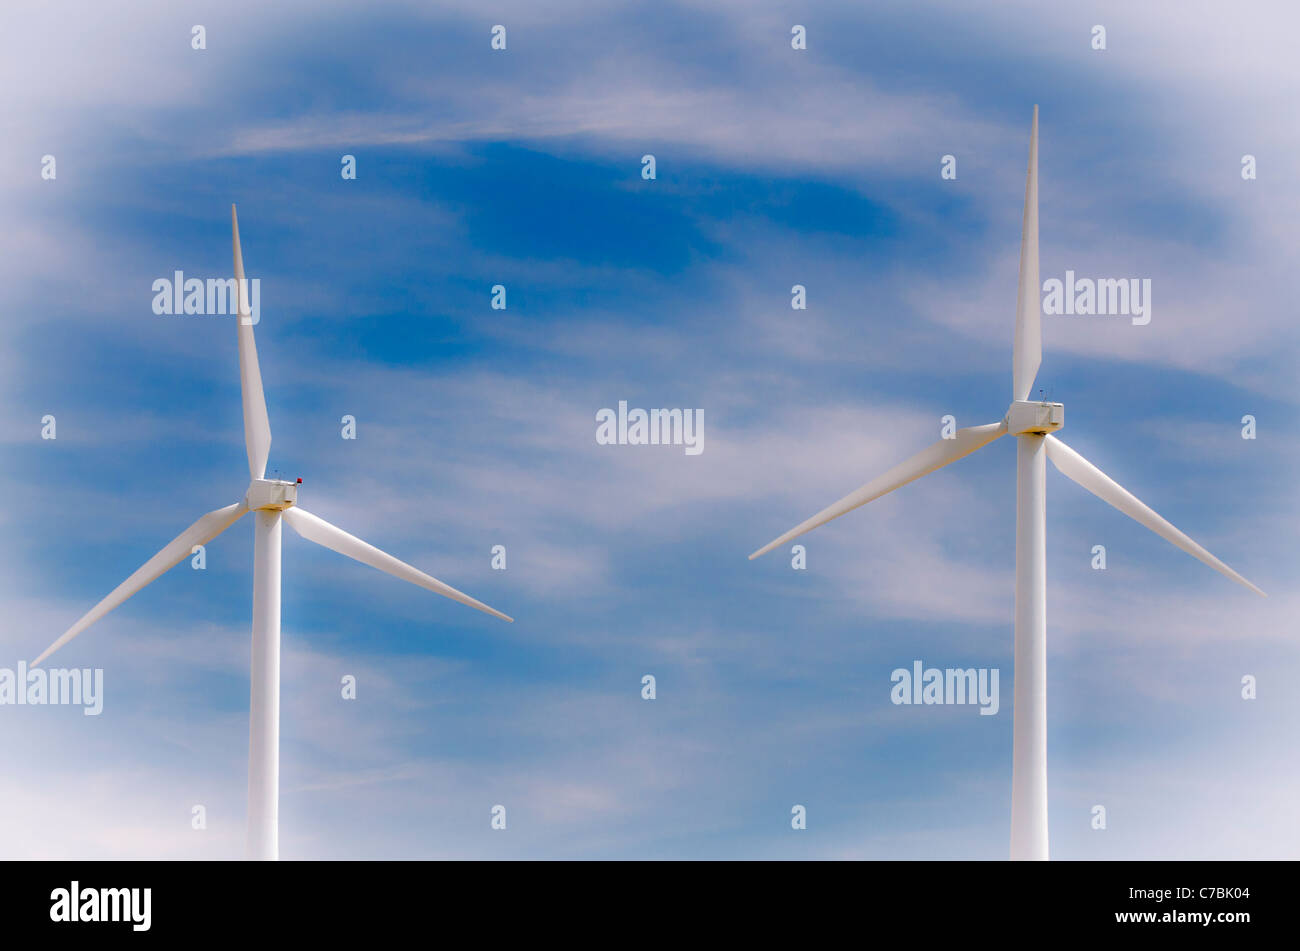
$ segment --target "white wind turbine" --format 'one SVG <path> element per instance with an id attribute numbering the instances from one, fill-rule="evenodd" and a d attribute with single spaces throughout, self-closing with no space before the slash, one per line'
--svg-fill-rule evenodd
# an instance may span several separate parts
<path id="1" fill-rule="evenodd" d="M 239 315 L 237 331 L 246 448 L 251 480 L 243 500 L 206 514 L 157 553 L 54 642 L 31 665 L 36 666 L 69 641 L 192 553 L 193 546 L 207 544 L 249 511 L 255 515 L 250 717 L 247 853 L 251 859 L 278 859 L 279 720 L 281 589 L 281 522 L 286 521 L 304 538 L 404 580 L 507 621 L 513 619 L 376 548 L 296 505 L 297 483 L 265 478 L 271 435 L 256 351 L 235 208 L 232 204 L 232 240 Z"/>
<path id="2" fill-rule="evenodd" d="M 1013 353 L 1013 401 L 1001 422 L 957 430 L 954 439 L 943 439 L 844 497 L 749 556 L 751 560 L 829 521 L 975 451 L 1007 433 L 1018 437 L 1017 478 L 1013 760 L 1010 855 L 1012 859 L 1048 859 L 1046 694 L 1045 455 L 1067 477 L 1197 559 L 1262 596 L 1260 590 L 1135 497 L 1051 433 L 1063 427 L 1063 404 L 1028 400 L 1041 359 L 1041 305 L 1039 294 L 1038 199 L 1038 109 L 1035 105 L 1029 153 L 1020 261 L 1017 313 Z"/>

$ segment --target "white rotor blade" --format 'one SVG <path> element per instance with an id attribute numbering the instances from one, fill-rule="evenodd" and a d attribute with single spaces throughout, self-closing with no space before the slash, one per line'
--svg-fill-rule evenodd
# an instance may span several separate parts
<path id="1" fill-rule="evenodd" d="M 157 553 L 79 620 L 32 662 L 31 667 L 36 666 L 91 625 L 145 587 L 191 554 L 194 546 L 206 544 L 223 532 L 248 511 L 244 503 L 240 502 L 204 515 Z"/>
<path id="2" fill-rule="evenodd" d="M 1266 596 L 1264 592 L 1228 566 L 1170 523 L 1109 477 L 1080 454 L 1052 435 L 1046 437 L 1046 453 L 1059 471 L 1098 497 L 1205 564 L 1262 596 Z"/>
<path id="3" fill-rule="evenodd" d="M 284 510 L 283 517 L 302 537 L 394 576 L 504 620 L 512 622 L 512 618 L 490 607 L 361 540 L 296 505 Z"/>
<path id="4" fill-rule="evenodd" d="M 913 456 L 810 518 L 749 556 L 752 560 L 831 520 L 971 453 L 1004 434 L 1007 428 L 1006 421 L 957 430 L 954 439 L 943 439 Z"/>
<path id="5" fill-rule="evenodd" d="M 246 447 L 251 478 L 258 479 L 264 478 L 272 438 L 261 378 L 248 299 L 235 205 L 232 203 L 232 237 L 235 277 L 237 286 L 238 304 L 237 334 Z"/>
<path id="6" fill-rule="evenodd" d="M 1038 106 L 1034 105 L 1023 218 L 1016 323 L 1013 351 L 1013 399 L 1024 400 L 1028 398 L 1041 361 L 1041 303 L 1039 277 L 1038 176 Z"/>

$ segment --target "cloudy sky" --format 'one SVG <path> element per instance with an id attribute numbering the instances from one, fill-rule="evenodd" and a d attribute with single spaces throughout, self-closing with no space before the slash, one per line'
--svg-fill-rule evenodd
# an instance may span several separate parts
<path id="1" fill-rule="evenodd" d="M 273 434 L 270 470 L 302 480 L 303 506 L 517 618 L 510 626 L 284 534 L 281 855 L 287 858 L 588 857 L 1005 858 L 1011 766 L 1015 450 L 1007 439 L 803 538 L 809 567 L 793 571 L 788 549 L 749 563 L 747 553 L 937 438 L 944 414 L 967 426 L 1001 419 L 1008 402 L 1025 159 L 1033 104 L 1040 104 L 1041 275 L 1151 279 L 1152 319 L 1046 316 L 1039 388 L 1067 406 L 1063 439 L 1271 595 L 1254 598 L 1050 470 L 1048 475 L 1049 805 L 1055 858 L 1294 857 L 1298 852 L 1295 550 L 1297 405 L 1293 247 L 1300 192 L 1293 41 L 1300 19 L 1291 3 L 1098 3 L 1048 11 L 1039 3 L 645 3 L 228 3 L 44 3 L 10 11 L 0 47 L 0 399 L 0 668 L 30 659 L 198 515 L 238 500 L 247 488 L 234 325 L 229 319 L 154 315 L 155 278 L 230 275 L 229 203 L 238 202 L 246 267 L 263 284 L 257 339 Z M 237 858 L 244 848 L 252 525 L 247 518 L 208 546 L 205 571 L 183 563 L 54 656 L 53 664 L 104 669 L 105 709 L 0 706 L 0 856 Z M 620 402 L 704 410 L 704 449 L 596 445 L 596 411 Z M 890 671 L 913 664 L 1000 669 L 1002 708 L 892 705 Z M 792 284 L 807 286 L 807 311 L 790 308 Z M 808 829 L 790 829 L 792 805 L 807 807 Z M 489 48 L 493 24 L 506 26 L 507 50 Z M 490 568 L 492 546 L 507 546 L 507 570 Z M 791 49 L 792 25 L 806 26 L 807 50 Z M 489 828 L 495 804 L 507 807 L 507 830 Z M 507 287 L 507 309 L 489 307 L 494 284 Z M 340 177 L 342 155 L 356 156 L 356 180 Z M 357 418 L 357 439 L 340 438 L 342 416 Z"/>

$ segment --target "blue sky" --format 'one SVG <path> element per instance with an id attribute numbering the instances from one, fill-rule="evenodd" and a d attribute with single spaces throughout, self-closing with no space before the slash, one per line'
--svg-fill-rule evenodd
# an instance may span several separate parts
<path id="1" fill-rule="evenodd" d="M 1271 595 L 1257 600 L 1051 471 L 1048 476 L 1049 785 L 1053 855 L 1063 858 L 1294 857 L 1300 838 L 1289 796 L 1296 783 L 1295 501 L 1294 175 L 1294 10 L 1285 5 L 1094 4 L 1069 12 L 1010 2 L 979 13 L 962 4 L 551 4 L 421 4 L 136 4 L 126 15 L 72 3 L 16 12 L 2 50 L 0 394 L 4 395 L 0 593 L 6 608 L 0 667 L 31 658 L 196 516 L 239 499 L 246 484 L 234 327 L 226 319 L 154 316 L 154 278 L 230 274 L 229 203 L 238 202 L 246 267 L 263 285 L 257 340 L 274 438 L 270 468 L 303 481 L 304 507 L 517 618 L 508 626 L 284 534 L 281 845 L 283 857 L 1005 857 L 1010 787 L 1015 452 L 1006 440 L 809 535 L 807 572 L 779 552 L 749 563 L 746 554 L 936 438 L 943 414 L 977 426 L 1006 412 L 1029 115 L 1040 104 L 1042 276 L 1150 277 L 1153 321 L 1046 316 L 1040 386 L 1067 405 L 1064 440 Z M 252 527 L 246 519 L 208 546 L 206 571 L 179 566 L 58 653 L 56 664 L 105 668 L 105 711 L 0 707 L 0 854 L 16 857 L 239 857 L 244 841 Z M 1001 668 L 1002 712 L 890 704 L 890 670 L 925 664 Z M 704 409 L 705 451 L 595 444 L 595 411 L 618 404 Z M 793 283 L 808 286 L 808 311 L 789 309 Z M 508 50 L 489 50 L 492 24 L 507 25 Z M 1239 699 L 1242 675 L 1259 677 L 1259 699 Z M 808 830 L 790 830 L 792 804 L 808 807 Z M 789 49 L 793 23 L 807 26 L 808 50 Z M 358 700 L 339 699 L 342 675 L 358 677 Z M 207 806 L 209 829 L 190 829 L 192 804 Z M 489 288 L 507 286 L 508 309 L 489 309 Z M 657 676 L 658 700 L 639 699 L 643 674 Z M 488 828 L 495 803 L 508 807 L 507 831 Z M 1089 829 L 1092 805 L 1107 806 L 1109 828 Z M 339 178 L 341 155 L 357 156 L 357 180 Z M 1107 546 L 1109 569 L 1090 569 L 1092 545 Z M 1241 181 L 1245 153 L 1258 157 L 1259 180 Z M 57 416 L 58 440 L 39 439 L 44 414 Z M 940 180 L 942 155 L 957 156 L 957 180 Z M 507 546 L 508 570 L 490 570 L 494 544 Z M 357 417 L 358 439 L 338 437 L 343 414 Z M 1108 50 L 1088 47 L 1096 23 L 1107 26 Z M 43 154 L 56 155 L 57 180 L 39 178 Z M 207 50 L 189 48 L 194 23 L 207 27 Z M 658 179 L 640 179 L 644 153 L 656 155 Z M 1239 438 L 1244 414 L 1257 417 L 1258 439 Z"/>

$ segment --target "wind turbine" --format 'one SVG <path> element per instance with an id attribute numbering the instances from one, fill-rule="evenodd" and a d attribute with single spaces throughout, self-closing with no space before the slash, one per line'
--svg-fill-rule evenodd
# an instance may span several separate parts
<path id="1" fill-rule="evenodd" d="M 1050 458 L 1060 472 L 1106 502 L 1207 565 L 1262 596 L 1258 588 L 1160 516 L 1053 434 L 1064 424 L 1064 404 L 1032 401 L 1028 399 L 1041 359 L 1041 306 L 1039 293 L 1038 200 L 1038 106 L 1034 107 L 1029 153 L 1020 260 L 1017 312 L 1013 352 L 1013 401 L 1002 421 L 958 430 L 953 438 L 940 440 L 815 515 L 749 556 L 751 560 L 829 521 L 971 453 L 1006 434 L 1017 437 L 1017 480 L 1013 759 L 1010 853 L 1012 859 L 1048 859 L 1046 690 L 1045 457 Z"/>
<path id="2" fill-rule="evenodd" d="M 163 548 L 49 646 L 32 664 L 33 668 L 72 639 L 191 554 L 194 546 L 207 544 L 250 511 L 255 517 L 251 674 L 247 852 L 249 859 L 278 859 L 279 724 L 282 520 L 306 539 L 399 578 L 509 622 L 511 618 L 382 551 L 296 505 L 298 483 L 264 478 L 271 438 L 248 301 L 236 212 L 232 203 L 232 242 L 238 305 L 237 335 L 246 448 L 251 480 L 242 500 L 204 515 Z"/>

